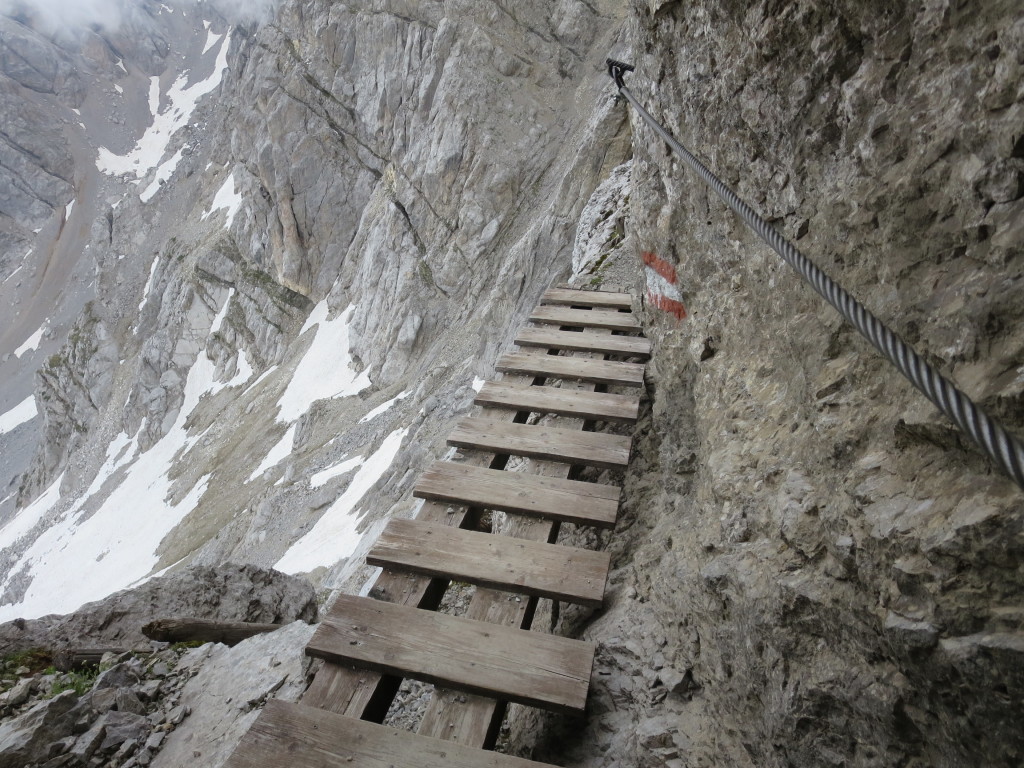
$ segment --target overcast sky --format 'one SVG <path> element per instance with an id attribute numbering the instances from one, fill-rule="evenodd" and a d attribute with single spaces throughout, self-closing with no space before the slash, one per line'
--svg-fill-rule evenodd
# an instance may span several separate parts
<path id="1" fill-rule="evenodd" d="M 131 8 L 142 4 L 142 0 L 0 0 L 0 13 L 8 14 L 28 9 L 42 17 L 45 23 L 55 29 L 72 29 L 94 24 L 98 24 L 111 29 L 118 25 L 126 12 L 130 12 Z M 278 4 L 278 0 L 206 0 L 231 21 L 241 22 L 262 19 Z M 163 0 L 170 7 L 201 4 L 205 0 Z"/>

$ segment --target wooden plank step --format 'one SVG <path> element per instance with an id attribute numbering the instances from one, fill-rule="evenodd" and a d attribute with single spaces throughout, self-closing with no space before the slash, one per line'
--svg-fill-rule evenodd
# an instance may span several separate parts
<path id="1" fill-rule="evenodd" d="M 540 304 L 593 307 L 630 310 L 632 305 L 632 298 L 629 293 L 553 288 L 544 292 Z"/>
<path id="2" fill-rule="evenodd" d="M 391 519 L 367 556 L 367 564 L 462 581 L 490 588 L 598 607 L 603 605 L 605 583 L 610 565 L 610 555 L 606 553 L 459 529 L 448 526 L 403 519 Z"/>
<path id="3" fill-rule="evenodd" d="M 638 419 L 639 395 L 625 395 L 606 393 L 585 392 L 542 386 L 525 386 L 489 381 L 484 384 L 474 400 L 476 405 L 540 413 L 548 413 L 591 420 L 632 423 Z"/>
<path id="4" fill-rule="evenodd" d="M 534 309 L 529 318 L 533 322 L 552 325 L 587 328 L 585 327 L 599 328 L 615 331 L 641 331 L 641 325 L 634 315 L 628 313 L 597 309 L 591 310 L 574 309 L 552 306 L 541 306 Z"/>
<path id="5" fill-rule="evenodd" d="M 501 626 L 361 597 L 339 594 L 327 618 L 318 627 L 306 648 L 307 654 L 331 661 L 429 682 L 495 698 L 565 713 L 578 713 L 584 710 L 596 646 L 592 643 Z"/>
<path id="6" fill-rule="evenodd" d="M 389 766 L 393 768 L 552 768 L 545 764 L 423 736 L 417 736 L 403 730 L 336 714 L 305 705 L 270 699 L 223 768 L 265 768 L 284 766 L 291 768 L 324 768 L 328 766 L 351 766 L 355 768 L 379 768 Z"/>
<path id="7" fill-rule="evenodd" d="M 550 378 L 573 379 L 598 384 L 615 385 L 639 387 L 643 385 L 644 365 L 635 363 L 586 359 L 525 352 L 503 354 L 496 364 L 496 371 L 512 373 L 522 373 Z"/>
<path id="8" fill-rule="evenodd" d="M 501 422 L 496 420 L 470 417 L 462 420 L 447 440 L 448 445 L 465 448 L 538 458 L 563 463 L 585 465 L 608 469 L 619 469 L 628 466 L 631 438 L 621 436 L 550 427 L 542 425 L 529 425 Z"/>
<path id="9" fill-rule="evenodd" d="M 419 498 L 522 514 L 566 522 L 612 528 L 615 524 L 621 491 L 618 487 L 537 475 L 482 468 L 454 462 L 434 462 L 419 478 L 412 493 Z"/>
<path id="10" fill-rule="evenodd" d="M 601 334 L 584 331 L 563 331 L 547 328 L 524 327 L 515 338 L 514 343 L 522 347 L 538 347 L 571 351 L 578 351 L 627 356 L 637 356 L 645 359 L 651 356 L 651 342 L 647 338 L 641 337 Z"/>

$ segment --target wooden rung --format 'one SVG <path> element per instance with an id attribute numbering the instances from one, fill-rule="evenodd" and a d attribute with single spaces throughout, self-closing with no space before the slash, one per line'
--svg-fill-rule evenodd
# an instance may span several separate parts
<path id="1" fill-rule="evenodd" d="M 476 467 L 466 464 L 450 462 L 434 462 L 418 479 L 413 491 L 415 497 L 444 502 L 541 517 L 553 520 L 611 528 L 615 525 L 621 490 L 615 486 Z"/>
<path id="2" fill-rule="evenodd" d="M 593 643 L 512 628 L 366 598 L 339 594 L 327 618 L 321 622 L 306 648 L 307 654 L 334 662 L 419 680 L 494 698 L 566 713 L 579 713 L 584 709 L 595 650 Z"/>
<path id="3" fill-rule="evenodd" d="M 534 322 L 543 324 L 573 327 L 589 327 L 617 331 L 641 331 L 641 326 L 635 316 L 630 313 L 618 312 L 598 309 L 590 310 L 585 310 L 551 306 L 538 306 L 532 313 L 529 319 Z"/>
<path id="4" fill-rule="evenodd" d="M 552 378 L 579 380 L 597 384 L 616 385 L 639 387 L 643 385 L 644 365 L 634 363 L 600 360 L 523 352 L 505 354 L 497 361 L 496 370 L 511 373 L 521 373 Z"/>
<path id="5" fill-rule="evenodd" d="M 628 466 L 631 439 L 622 436 L 537 425 L 526 425 L 473 417 L 463 419 L 446 441 L 452 446 L 523 456 L 571 464 L 585 465 L 608 469 L 619 469 Z"/>
<path id="6" fill-rule="evenodd" d="M 548 413 L 591 420 L 633 423 L 638 419 L 639 396 L 589 392 L 542 386 L 525 386 L 489 381 L 483 385 L 474 402 L 478 405 L 539 413 Z"/>
<path id="7" fill-rule="evenodd" d="M 327 766 L 391 766 L 395 768 L 552 768 L 541 763 L 466 746 L 450 741 L 415 735 L 403 730 L 336 714 L 320 709 L 271 698 L 223 768 L 267 768 L 286 765 L 290 768 L 323 768 Z"/>
<path id="8" fill-rule="evenodd" d="M 602 607 L 610 559 L 609 553 L 568 547 L 503 536 L 464 530 L 441 524 L 402 519 L 391 519 L 367 556 L 367 564 L 471 583 L 489 588 L 565 601 L 593 607 Z"/>
<path id="9" fill-rule="evenodd" d="M 632 296 L 628 293 L 554 288 L 546 291 L 543 295 L 540 304 L 593 307 L 630 310 L 632 305 Z"/>
<path id="10" fill-rule="evenodd" d="M 547 328 L 524 327 L 513 341 L 521 347 L 538 347 L 562 350 L 592 352 L 596 353 L 649 358 L 651 353 L 651 342 L 643 337 L 602 334 L 584 331 L 563 331 Z"/>

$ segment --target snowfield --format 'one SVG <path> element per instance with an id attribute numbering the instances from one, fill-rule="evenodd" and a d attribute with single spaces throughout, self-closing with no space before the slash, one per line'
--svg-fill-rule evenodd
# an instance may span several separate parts
<path id="1" fill-rule="evenodd" d="M 343 558 L 349 557 L 355 550 L 362 536 L 357 529 L 360 517 L 357 506 L 368 491 L 377 483 L 392 464 L 409 429 L 405 428 L 391 433 L 374 453 L 364 461 L 344 492 L 328 509 L 309 532 L 292 545 L 274 567 L 279 570 L 289 574 L 307 573 L 319 567 L 333 565 Z M 349 460 L 346 471 L 351 471 L 353 460 Z"/>
<path id="2" fill-rule="evenodd" d="M 152 170 L 160 166 L 156 179 L 142 194 L 143 202 L 147 202 L 159 187 L 159 180 L 169 178 L 180 158 L 180 152 L 161 166 L 169 142 L 176 132 L 188 124 L 199 100 L 219 86 L 227 67 L 227 56 L 230 46 L 231 35 L 227 33 L 220 42 L 219 53 L 210 76 L 188 87 L 188 71 L 184 72 L 168 89 L 166 93 L 161 95 L 160 77 L 155 76 L 150 79 L 149 104 L 153 122 L 132 149 L 124 155 L 118 155 L 103 147 L 99 147 L 96 163 L 98 169 L 103 173 L 110 175 L 128 174 L 134 176 L 137 184 Z M 161 111 L 160 106 L 165 100 L 168 105 Z"/>
<path id="3" fill-rule="evenodd" d="M 38 412 L 34 396 L 30 396 L 14 407 L 0 416 L 0 436 L 12 431 L 19 426 L 31 420 L 37 416 Z"/>
<path id="4" fill-rule="evenodd" d="M 300 336 L 315 327 L 315 338 L 296 368 L 291 380 L 278 403 L 279 408 L 278 421 L 284 423 L 294 422 L 307 412 L 316 400 L 350 396 L 357 394 L 371 385 L 368 370 L 357 374 L 351 367 L 352 361 L 350 351 L 350 322 L 354 307 L 349 305 L 335 320 L 326 320 L 329 310 L 326 299 L 315 307 L 303 328 Z"/>

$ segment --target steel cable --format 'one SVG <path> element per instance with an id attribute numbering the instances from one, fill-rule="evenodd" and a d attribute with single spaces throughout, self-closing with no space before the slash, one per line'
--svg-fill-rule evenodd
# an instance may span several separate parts
<path id="1" fill-rule="evenodd" d="M 670 134 L 635 98 L 623 81 L 624 72 L 633 71 L 633 66 L 608 59 L 609 72 L 621 93 L 643 118 L 668 144 L 718 195 L 754 231 L 870 342 L 873 346 L 893 363 L 907 379 L 962 430 L 971 438 L 1024 490 L 1024 443 L 996 422 L 963 392 L 928 363 L 894 332 L 787 240 Z"/>

